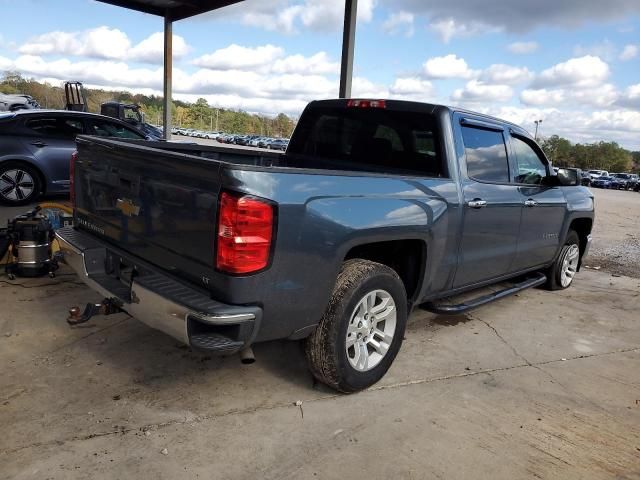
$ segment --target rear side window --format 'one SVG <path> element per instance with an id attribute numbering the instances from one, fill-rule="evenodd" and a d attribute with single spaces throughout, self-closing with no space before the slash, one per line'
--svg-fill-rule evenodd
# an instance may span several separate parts
<path id="1" fill-rule="evenodd" d="M 39 135 L 51 137 L 74 139 L 76 135 L 83 133 L 82 122 L 75 119 L 59 117 L 43 117 L 25 121 L 25 126 Z"/>
<path id="2" fill-rule="evenodd" d="M 401 111 L 385 108 L 352 108 L 325 106 L 318 106 L 306 110 L 300 121 L 287 151 L 289 157 L 301 156 L 328 161 L 326 167 L 343 170 L 364 170 L 424 176 L 445 177 L 446 173 L 437 143 L 437 134 L 436 119 L 428 113 Z"/>
<path id="3" fill-rule="evenodd" d="M 509 183 L 509 171 L 506 146 L 502 131 L 497 131 L 473 127 L 463 126 L 462 133 L 465 150 L 467 168 L 468 176 L 476 180 L 490 182 Z"/>
<path id="4" fill-rule="evenodd" d="M 101 121 L 92 121 L 89 122 L 89 134 L 105 137 L 112 137 L 130 139 L 141 139 L 145 137 L 142 134 L 116 123 Z"/>

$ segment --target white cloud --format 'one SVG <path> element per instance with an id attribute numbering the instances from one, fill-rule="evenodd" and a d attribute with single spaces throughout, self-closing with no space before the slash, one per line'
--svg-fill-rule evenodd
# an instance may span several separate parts
<path id="1" fill-rule="evenodd" d="M 340 65 L 330 59 L 326 52 L 319 52 L 308 57 L 298 54 L 286 56 L 284 49 L 270 44 L 256 47 L 247 47 L 234 44 L 227 47 L 217 50 L 210 54 L 203 55 L 192 62 L 194 65 L 213 70 L 243 70 L 262 73 L 293 74 L 338 74 Z"/>
<path id="2" fill-rule="evenodd" d="M 482 72 L 481 79 L 487 83 L 513 85 L 519 84 L 531 79 L 532 74 L 527 67 L 518 67 L 502 64 L 493 64 Z"/>
<path id="3" fill-rule="evenodd" d="M 564 90 L 558 89 L 526 89 L 521 92 L 520 99 L 522 103 L 528 106 L 540 106 L 557 105 L 565 101 L 565 97 Z"/>
<path id="4" fill-rule="evenodd" d="M 619 93 L 613 85 L 609 84 L 604 84 L 594 88 L 578 89 L 570 88 L 564 89 L 560 88 L 556 89 L 527 89 L 521 92 L 520 99 L 523 104 L 529 106 L 560 106 L 560 105 L 584 107 L 589 106 L 602 108 L 612 106 L 619 97 Z"/>
<path id="5" fill-rule="evenodd" d="M 499 85 L 488 84 L 475 80 L 471 80 L 466 84 L 464 88 L 455 90 L 451 96 L 451 99 L 456 102 L 479 103 L 484 103 L 507 102 L 513 97 L 513 91 L 511 87 L 507 85 Z"/>
<path id="6" fill-rule="evenodd" d="M 20 53 L 27 55 L 64 55 L 113 60 L 132 60 L 148 63 L 161 64 L 163 59 L 163 33 L 156 32 L 138 44 L 132 47 L 131 42 L 127 35 L 118 29 L 102 26 L 80 32 L 65 32 L 59 31 L 49 32 L 29 39 L 18 49 Z M 184 39 L 177 35 L 173 35 L 173 57 L 180 58 L 188 53 L 189 47 Z"/>
<path id="7" fill-rule="evenodd" d="M 415 17 L 412 13 L 404 11 L 399 11 L 390 15 L 385 21 L 382 26 L 383 30 L 391 35 L 402 34 L 410 38 L 415 33 L 414 24 Z"/>
<path id="8" fill-rule="evenodd" d="M 441 39 L 445 44 L 450 42 L 454 37 L 468 37 L 480 34 L 494 33 L 500 30 L 499 28 L 487 26 L 488 25 L 475 21 L 471 21 L 467 23 L 456 21 L 453 17 L 439 19 L 429 24 L 429 28 L 439 35 Z"/>
<path id="9" fill-rule="evenodd" d="M 108 59 L 125 59 L 131 43 L 126 34 L 118 29 L 103 26 L 81 32 L 68 32 L 56 31 L 47 33 L 31 38 L 18 49 L 20 53 L 28 55 L 42 55 L 55 54 L 81 56 Z"/>
<path id="10" fill-rule="evenodd" d="M 271 71 L 277 73 L 295 73 L 318 74 L 338 74 L 340 67 L 339 62 L 331 61 L 326 52 L 319 52 L 309 57 L 306 57 L 300 54 L 288 56 L 284 58 L 278 59 L 272 64 Z"/>
<path id="11" fill-rule="evenodd" d="M 576 57 L 580 57 L 588 55 L 598 57 L 607 61 L 613 60 L 617 55 L 617 48 L 610 40 L 606 39 L 601 42 L 586 46 L 578 44 L 574 49 L 574 54 Z"/>
<path id="12" fill-rule="evenodd" d="M 423 65 L 423 72 L 427 78 L 436 79 L 459 78 L 470 78 L 478 73 L 470 69 L 464 59 L 456 57 L 455 53 L 440 57 L 434 57 L 427 60 Z"/>
<path id="13" fill-rule="evenodd" d="M 632 85 L 627 88 L 618 100 L 618 104 L 626 108 L 640 110 L 640 83 L 638 84 Z"/>
<path id="14" fill-rule="evenodd" d="M 343 25 L 344 0 L 300 0 L 296 1 L 286 0 L 272 0 L 268 2 L 260 0 L 246 0 L 203 16 L 203 17 L 226 18 L 237 20 L 245 25 L 288 34 L 296 34 L 306 30 L 321 31 L 339 31 Z M 376 0 L 360 0 L 358 4 L 358 10 L 357 21 L 366 23 L 372 21 Z"/>
<path id="15" fill-rule="evenodd" d="M 386 98 L 390 95 L 388 89 L 383 85 L 377 84 L 363 77 L 356 76 L 353 79 L 352 87 L 353 97 L 368 98 Z"/>
<path id="16" fill-rule="evenodd" d="M 270 44 L 253 48 L 254 47 L 245 47 L 235 44 L 229 46 L 215 51 L 213 53 L 204 55 L 194 60 L 193 64 L 199 66 L 212 69 L 226 70 L 235 69 L 250 69 L 269 65 L 274 61 L 284 55 L 284 49 Z"/>
<path id="17" fill-rule="evenodd" d="M 3 57 L 0 56 L 0 70 L 10 70 L 13 65 L 13 63 L 9 58 Z"/>
<path id="18" fill-rule="evenodd" d="M 627 19 L 640 12 L 640 2 L 636 0 L 609 0 L 605 2 L 601 0 L 538 0 L 534 2 L 496 0 L 460 0 L 454 1 L 432 0 L 379 0 L 383 4 L 392 9 L 402 9 L 418 15 L 424 14 L 434 22 L 454 18 L 458 23 L 467 24 L 474 22 L 520 34 L 534 29 L 542 25 L 549 26 L 578 27 L 590 21 L 604 22 L 616 19 Z"/>
<path id="19" fill-rule="evenodd" d="M 507 48 L 511 53 L 521 55 L 531 54 L 536 52 L 539 47 L 538 43 L 534 41 L 527 41 L 525 42 L 516 42 L 509 44 Z"/>
<path id="20" fill-rule="evenodd" d="M 416 77 L 398 77 L 394 82 L 389 89 L 389 94 L 394 98 L 426 102 L 433 101 L 435 90 L 433 84 L 429 81 Z"/>
<path id="21" fill-rule="evenodd" d="M 619 57 L 619 59 L 623 61 L 627 61 L 637 57 L 640 52 L 640 47 L 637 45 L 631 44 L 627 44 L 624 48 Z"/>
<path id="22" fill-rule="evenodd" d="M 132 60 L 148 63 L 159 64 L 163 63 L 164 53 L 164 34 L 161 32 L 156 32 L 151 35 L 130 49 L 127 56 Z M 172 38 L 172 46 L 173 58 L 175 59 L 184 57 L 191 49 L 183 37 L 174 34 Z"/>
<path id="23" fill-rule="evenodd" d="M 608 64 L 598 57 L 589 55 L 578 58 L 573 58 L 565 62 L 560 63 L 541 72 L 534 81 L 533 87 L 536 88 L 571 86 L 575 88 L 590 88 L 600 85 L 608 78 L 610 71 Z"/>

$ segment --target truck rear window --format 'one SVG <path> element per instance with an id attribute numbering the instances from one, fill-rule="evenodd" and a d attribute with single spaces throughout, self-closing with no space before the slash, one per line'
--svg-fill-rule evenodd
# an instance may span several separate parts
<path id="1" fill-rule="evenodd" d="M 300 162 L 316 159 L 325 161 L 327 168 L 343 170 L 360 170 L 424 176 L 443 177 L 447 175 L 442 161 L 435 118 L 427 113 L 371 108 L 353 108 L 325 106 L 309 107 L 302 116 L 287 152 L 287 156 L 298 157 Z"/>

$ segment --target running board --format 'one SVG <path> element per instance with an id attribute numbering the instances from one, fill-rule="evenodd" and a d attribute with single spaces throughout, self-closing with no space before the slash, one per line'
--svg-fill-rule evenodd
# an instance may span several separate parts
<path id="1" fill-rule="evenodd" d="M 545 274 L 539 273 L 532 277 L 528 277 L 508 287 L 493 293 L 466 300 L 462 303 L 456 304 L 446 303 L 444 299 L 439 301 L 429 302 L 421 306 L 422 309 L 435 313 L 443 315 L 451 315 L 460 314 L 489 303 L 514 294 L 526 289 L 544 284 L 547 280 Z M 447 298 L 450 300 L 454 300 L 456 296 Z"/>

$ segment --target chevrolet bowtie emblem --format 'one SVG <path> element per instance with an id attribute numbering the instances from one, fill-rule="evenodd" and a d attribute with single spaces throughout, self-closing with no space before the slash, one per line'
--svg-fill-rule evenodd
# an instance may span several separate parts
<path id="1" fill-rule="evenodd" d="M 129 217 L 138 216 L 140 212 L 140 206 L 134 204 L 132 200 L 126 199 L 117 199 L 116 206 L 125 216 Z"/>

